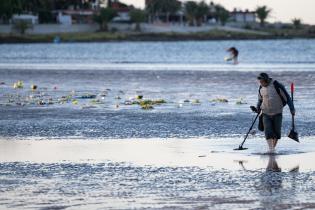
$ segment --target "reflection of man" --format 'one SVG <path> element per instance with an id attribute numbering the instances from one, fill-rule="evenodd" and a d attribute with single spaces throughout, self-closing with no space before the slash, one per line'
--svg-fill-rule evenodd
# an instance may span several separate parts
<path id="1" fill-rule="evenodd" d="M 266 172 L 281 172 L 281 168 L 278 165 L 275 157 L 277 156 L 273 155 L 268 155 L 269 159 L 268 160 L 268 164 L 266 168 Z M 248 161 L 241 160 L 237 161 L 242 168 L 243 170 L 247 170 L 244 165 L 244 163 L 248 163 L 246 162 Z"/>
<path id="2" fill-rule="evenodd" d="M 281 174 L 276 173 L 279 172 L 281 172 L 281 168 L 279 167 L 277 162 L 276 160 L 276 156 L 274 155 L 268 155 L 268 163 L 266 169 L 266 170 L 261 176 L 261 185 L 259 188 L 264 190 L 270 192 L 274 189 L 278 189 L 282 187 L 282 178 Z M 244 165 L 244 161 L 238 161 L 239 164 L 245 171 L 246 169 Z"/>
<path id="3" fill-rule="evenodd" d="M 281 192 L 283 187 L 282 183 L 284 174 L 282 172 L 281 174 L 281 169 L 278 165 L 275 155 L 269 155 L 268 158 L 269 158 L 267 166 L 265 172 L 261 173 L 260 178 L 260 182 L 258 185 L 256 190 L 258 191 L 261 197 L 260 202 L 263 209 L 274 209 L 275 205 L 279 204 L 279 201 L 281 204 L 281 201 L 277 195 L 282 193 Z"/>
<path id="4" fill-rule="evenodd" d="M 281 169 L 278 165 L 276 160 L 275 155 L 269 155 L 269 159 L 268 164 L 266 168 L 266 171 L 273 172 L 281 172 Z"/>
<path id="5" fill-rule="evenodd" d="M 289 177 L 287 173 L 283 173 L 276 160 L 276 156 L 274 155 L 263 156 L 268 158 L 268 163 L 265 171 L 259 173 L 259 179 L 254 184 L 254 190 L 259 193 L 260 197 L 260 203 L 263 209 L 274 209 L 276 204 L 282 203 L 277 195 L 281 194 L 282 189 L 285 185 L 282 185 L 283 180 L 283 176 Z M 291 193 L 290 195 L 292 196 L 295 190 L 296 185 L 295 182 L 295 175 L 299 170 L 298 166 L 288 171 L 292 174 L 291 189 L 288 188 L 287 182 L 285 186 L 287 188 L 284 190 L 290 190 Z M 245 170 L 246 161 L 238 161 L 241 167 Z M 285 181 L 290 181 L 289 179 Z"/>

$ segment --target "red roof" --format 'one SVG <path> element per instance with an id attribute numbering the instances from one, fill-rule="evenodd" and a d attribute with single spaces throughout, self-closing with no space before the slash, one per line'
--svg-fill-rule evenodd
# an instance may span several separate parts
<path id="1" fill-rule="evenodd" d="M 125 4 L 118 2 L 113 2 L 111 5 L 112 8 L 118 10 L 120 12 L 129 12 L 130 10 L 130 8 Z"/>

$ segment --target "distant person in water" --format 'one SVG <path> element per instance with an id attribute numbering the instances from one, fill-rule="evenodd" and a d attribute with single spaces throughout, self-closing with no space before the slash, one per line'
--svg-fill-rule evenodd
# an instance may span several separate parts
<path id="1" fill-rule="evenodd" d="M 232 47 L 227 50 L 230 54 L 230 57 L 225 58 L 226 61 L 232 61 L 232 59 L 235 65 L 238 64 L 238 59 L 239 51 L 234 47 Z"/>
<path id="2" fill-rule="evenodd" d="M 282 117 L 283 107 L 288 104 L 291 114 L 295 116 L 295 109 L 292 100 L 290 96 L 283 85 L 276 80 L 272 80 L 267 73 L 260 73 L 257 78 L 260 84 L 258 96 L 257 110 L 261 115 L 263 124 L 263 128 L 260 128 L 260 130 L 264 130 L 266 140 L 269 147 L 269 153 L 274 153 L 278 141 L 281 137 Z"/>

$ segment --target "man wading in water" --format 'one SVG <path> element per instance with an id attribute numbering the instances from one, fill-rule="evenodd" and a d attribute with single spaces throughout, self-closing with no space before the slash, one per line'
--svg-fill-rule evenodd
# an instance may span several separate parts
<path id="1" fill-rule="evenodd" d="M 295 109 L 291 98 L 283 85 L 275 80 L 271 78 L 265 73 L 260 73 L 257 78 L 260 83 L 257 107 L 258 113 L 261 113 L 265 135 L 269 148 L 269 153 L 274 153 L 278 141 L 281 137 L 282 117 L 283 107 L 288 104 L 291 114 L 295 116 Z"/>

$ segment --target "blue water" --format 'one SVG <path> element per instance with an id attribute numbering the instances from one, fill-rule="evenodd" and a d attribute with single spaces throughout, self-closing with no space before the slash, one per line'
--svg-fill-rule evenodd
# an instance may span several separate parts
<path id="1" fill-rule="evenodd" d="M 0 62 L 2 65 L 9 64 L 70 64 L 79 65 L 86 64 L 94 66 L 108 64 L 148 64 L 152 65 L 156 64 L 191 65 L 222 65 L 226 66 L 223 58 L 227 55 L 225 50 L 232 46 L 238 47 L 240 54 L 241 65 L 249 66 L 272 65 L 280 65 L 289 67 L 291 65 L 314 68 L 315 47 L 314 40 L 301 40 L 274 40 L 252 41 L 197 41 L 175 42 L 126 42 L 100 43 L 44 44 L 17 44 L 1 45 L 0 52 Z"/>
<path id="2" fill-rule="evenodd" d="M 299 40 L 230 41 L 151 42 L 76 43 L 66 44 L 20 44 L 0 45 L 0 82 L 4 83 L 0 87 L 0 136 L 29 137 L 46 137 L 121 138 L 175 137 L 226 136 L 243 135 L 250 124 L 253 116 L 248 107 L 256 104 L 258 87 L 256 76 L 260 71 L 266 71 L 289 88 L 291 82 L 295 82 L 296 88 L 295 102 L 297 111 L 297 124 L 300 135 L 305 136 L 314 135 L 315 112 L 313 100 L 315 96 L 315 40 Z M 152 110 L 143 110 L 137 105 L 125 105 L 137 95 L 143 95 L 145 99 L 164 99 L 168 103 L 157 106 Z M 240 50 L 239 65 L 234 65 L 225 62 L 223 58 L 228 55 L 225 50 L 231 46 L 235 46 Z M 287 133 L 290 127 L 290 115 L 285 107 L 283 136 Z M 23 80 L 25 88 L 16 90 L 11 86 L 18 80 Z M 76 99 L 84 94 L 95 94 L 96 99 Z M 228 99 L 228 103 L 213 102 L 218 98 Z M 61 97 L 70 97 L 69 101 L 60 104 Z M 34 91 L 29 90 L 32 84 L 38 85 L 38 90 Z M 40 100 L 45 102 L 43 106 L 38 104 Z M 238 100 L 245 104 L 237 104 Z"/>

